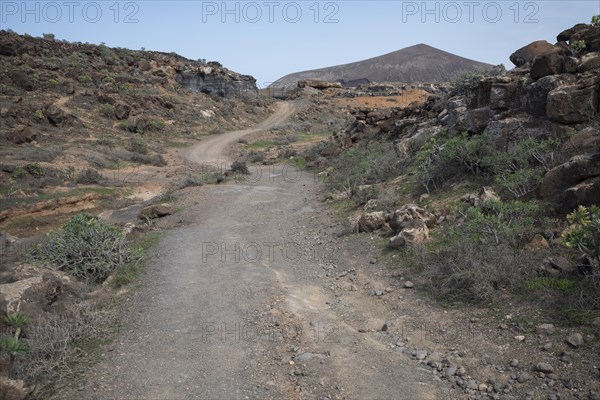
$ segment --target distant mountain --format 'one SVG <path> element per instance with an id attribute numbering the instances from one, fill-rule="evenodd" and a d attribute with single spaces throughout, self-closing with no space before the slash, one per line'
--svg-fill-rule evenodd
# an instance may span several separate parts
<path id="1" fill-rule="evenodd" d="M 353 86 L 360 83 L 377 82 L 447 82 L 466 71 L 481 69 L 490 69 L 492 65 L 464 58 L 435 48 L 424 44 L 419 44 L 387 54 L 361 61 L 335 66 L 289 74 L 274 82 L 270 87 L 287 87 L 296 85 L 299 80 L 315 79 L 320 80 L 341 82 L 346 86 Z"/>

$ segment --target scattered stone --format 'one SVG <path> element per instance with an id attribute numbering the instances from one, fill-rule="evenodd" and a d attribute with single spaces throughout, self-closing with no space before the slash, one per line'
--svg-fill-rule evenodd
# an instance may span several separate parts
<path id="1" fill-rule="evenodd" d="M 531 376 L 529 373 L 525 372 L 521 372 L 517 375 L 517 379 L 516 380 L 520 383 L 524 383 L 529 381 L 530 379 L 531 381 Z"/>
<path id="2" fill-rule="evenodd" d="M 538 234 L 536 234 L 533 238 L 525 247 L 526 250 L 533 251 L 534 251 L 551 248 L 548 242 L 542 235 Z"/>
<path id="3" fill-rule="evenodd" d="M 536 332 L 541 335 L 552 335 L 555 331 L 555 326 L 552 324 L 541 324 L 536 327 Z"/>
<path id="4" fill-rule="evenodd" d="M 543 345 L 541 349 L 544 351 L 549 351 L 551 350 L 553 346 L 552 343 L 548 342 Z"/>
<path id="5" fill-rule="evenodd" d="M 392 321 L 388 321 L 384 323 L 381 330 L 384 332 L 388 331 L 389 330 L 395 326 L 395 323 Z"/>
<path id="6" fill-rule="evenodd" d="M 509 328 L 509 326 L 505 323 L 501 323 L 498 328 L 502 330 L 508 330 Z"/>
<path id="7" fill-rule="evenodd" d="M 561 352 L 559 356 L 560 361 L 564 363 L 571 363 L 572 359 L 571 355 L 569 353 L 565 352 Z"/>
<path id="8" fill-rule="evenodd" d="M 544 362 L 540 362 L 535 366 L 536 371 L 546 373 L 550 373 L 554 372 L 554 368 L 548 363 Z"/>
<path id="9" fill-rule="evenodd" d="M 577 348 L 584 344 L 584 342 L 582 334 L 577 332 L 571 334 L 565 339 L 566 343 L 570 345 L 575 348 Z"/>
<path id="10" fill-rule="evenodd" d="M 568 389 L 572 389 L 574 387 L 574 383 L 573 379 L 567 376 L 562 378 L 561 381 L 563 383 L 564 387 Z"/>
<path id="11" fill-rule="evenodd" d="M 523 342 L 525 340 L 525 336 L 523 335 L 517 335 L 519 336 L 515 336 L 515 339 L 518 341 Z"/>
<path id="12" fill-rule="evenodd" d="M 416 352 L 415 356 L 417 360 L 423 360 L 427 357 L 428 353 L 428 352 L 424 350 L 420 350 Z"/>
<path id="13" fill-rule="evenodd" d="M 455 375 L 457 371 L 457 368 L 455 367 L 450 367 L 446 369 L 445 374 L 446 377 L 449 378 Z"/>
<path id="14" fill-rule="evenodd" d="M 379 289 L 372 289 L 369 291 L 369 295 L 372 296 L 379 297 L 384 295 L 384 291 Z"/>
<path id="15" fill-rule="evenodd" d="M 518 367 L 519 365 L 519 360 L 515 359 L 511 359 L 509 363 L 510 366 L 514 368 Z"/>
<path id="16" fill-rule="evenodd" d="M 409 288 L 409 289 L 414 287 L 414 283 L 410 281 L 405 281 L 403 286 L 405 287 L 403 288 Z"/>

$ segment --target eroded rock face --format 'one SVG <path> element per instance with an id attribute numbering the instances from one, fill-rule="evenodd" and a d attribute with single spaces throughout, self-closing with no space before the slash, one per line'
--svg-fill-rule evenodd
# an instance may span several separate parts
<path id="1" fill-rule="evenodd" d="M 581 82 L 577 85 L 563 86 L 556 88 L 548 94 L 547 103 L 547 117 L 553 121 L 565 124 L 575 124 L 589 121 L 598 115 L 598 77 L 592 77 Z"/>
<path id="2" fill-rule="evenodd" d="M 213 63 L 214 65 L 203 67 L 193 70 L 176 71 L 175 80 L 182 86 L 191 91 L 198 92 L 225 97 L 249 97 L 256 96 L 258 92 L 255 79 L 250 76 L 237 74 Z"/>

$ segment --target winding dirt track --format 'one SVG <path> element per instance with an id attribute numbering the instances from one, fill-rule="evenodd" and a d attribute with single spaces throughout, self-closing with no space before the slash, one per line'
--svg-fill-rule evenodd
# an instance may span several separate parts
<path id="1" fill-rule="evenodd" d="M 227 146 L 236 142 L 243 137 L 249 134 L 271 129 L 283 123 L 296 111 L 296 107 L 295 103 L 288 102 L 284 103 L 279 103 L 277 111 L 266 120 L 260 124 L 253 128 L 244 130 L 234 131 L 214 136 L 200 142 L 196 145 L 192 147 L 186 155 L 187 160 L 199 163 L 216 163 L 220 164 L 228 161 L 224 155 Z"/>
<path id="2" fill-rule="evenodd" d="M 242 182 L 196 188 L 187 194 L 185 210 L 171 217 L 188 225 L 170 230 L 154 251 L 155 257 L 145 274 L 143 284 L 122 307 L 126 316 L 127 326 L 99 364 L 86 377 L 84 386 L 65 394 L 63 398 L 108 399 L 401 399 L 452 399 L 460 397 L 403 353 L 394 350 L 397 336 L 379 332 L 385 318 L 401 318 L 402 310 L 390 312 L 382 302 L 367 294 L 363 287 L 376 284 L 372 279 L 372 271 L 360 272 L 365 269 L 365 256 L 358 250 L 344 244 L 335 234 L 340 231 L 319 198 L 319 183 L 308 173 L 281 166 L 269 166 Z M 187 157 L 198 162 L 212 162 L 223 159 L 222 152 L 226 145 L 249 133 L 274 127 L 293 112 L 294 105 L 282 104 L 276 114 L 256 128 L 225 134 L 208 140 L 194 147 Z"/>

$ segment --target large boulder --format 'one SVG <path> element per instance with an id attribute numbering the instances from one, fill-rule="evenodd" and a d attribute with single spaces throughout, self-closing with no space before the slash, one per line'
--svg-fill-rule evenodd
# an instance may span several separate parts
<path id="1" fill-rule="evenodd" d="M 157 204 L 153 205 L 150 205 L 143 208 L 140 212 L 138 216 L 141 220 L 146 218 L 150 219 L 157 218 L 161 218 L 173 214 L 174 210 L 172 206 L 168 204 Z"/>
<path id="2" fill-rule="evenodd" d="M 598 110 L 598 78 L 591 78 L 582 82 L 578 85 L 563 86 L 553 90 L 548 95 L 546 113 L 549 119 L 556 122 L 566 124 L 575 124 L 589 121 L 596 117 Z"/>
<path id="3" fill-rule="evenodd" d="M 597 128 L 589 127 L 578 132 L 567 140 L 561 147 L 561 153 L 566 155 L 589 154 L 600 152 L 600 134 Z"/>
<path id="4" fill-rule="evenodd" d="M 467 111 L 466 115 L 466 119 L 467 131 L 471 133 L 479 133 L 483 132 L 487 125 L 490 119 L 490 111 L 489 107 L 481 107 L 483 108 L 478 108 Z"/>
<path id="5" fill-rule="evenodd" d="M 546 117 L 548 94 L 553 90 L 563 85 L 573 84 L 576 80 L 570 75 L 564 74 L 562 75 L 551 75 L 543 77 L 532 83 L 524 86 L 520 93 L 519 102 L 523 109 L 533 116 L 539 118 Z"/>
<path id="6" fill-rule="evenodd" d="M 589 25 L 584 23 L 579 23 L 572 27 L 561 32 L 557 37 L 557 41 L 560 42 L 572 42 L 571 38 L 575 35 L 579 35 L 581 31 L 587 30 L 589 27 Z"/>
<path id="7" fill-rule="evenodd" d="M 114 110 L 115 115 L 118 120 L 124 120 L 128 118 L 131 110 L 131 107 L 127 104 L 120 102 L 115 105 L 115 112 Z"/>
<path id="8" fill-rule="evenodd" d="M 150 123 L 149 119 L 143 114 L 138 114 L 140 115 L 130 116 L 127 120 L 127 126 L 128 130 L 134 133 L 143 133 L 148 127 Z"/>
<path id="9" fill-rule="evenodd" d="M 484 187 L 477 193 L 470 193 L 465 195 L 461 197 L 461 200 L 475 207 L 484 207 L 491 202 L 496 201 L 500 201 L 500 197 L 489 187 Z"/>
<path id="10" fill-rule="evenodd" d="M 546 76 L 553 75 L 561 74 L 564 70 L 565 58 L 556 51 L 536 56 L 533 60 L 530 72 L 531 79 L 538 79 Z"/>
<path id="11" fill-rule="evenodd" d="M 13 70 L 9 72 L 9 76 L 12 80 L 18 87 L 27 91 L 34 91 L 34 83 L 30 77 L 24 72 L 19 70 Z"/>
<path id="12" fill-rule="evenodd" d="M 74 117 L 59 106 L 55 105 L 51 105 L 45 110 L 45 114 L 49 122 L 53 125 L 58 127 L 64 125 L 70 121 Z"/>
<path id="13" fill-rule="evenodd" d="M 426 224 L 431 224 L 434 220 L 434 215 L 428 212 L 422 208 L 416 205 L 412 204 L 407 204 L 398 209 L 395 211 L 390 220 L 389 223 L 394 232 L 400 232 L 407 227 L 411 225 L 412 221 L 419 220 Z"/>
<path id="14" fill-rule="evenodd" d="M 359 232 L 372 232 L 377 230 L 381 228 L 385 225 L 386 220 L 386 216 L 384 212 L 379 211 L 377 212 L 373 212 L 362 215 L 358 222 Z"/>
<path id="15" fill-rule="evenodd" d="M 532 62 L 536 56 L 539 56 L 548 53 L 556 51 L 556 47 L 548 42 L 543 40 L 539 40 L 531 43 L 519 49 L 509 56 L 510 61 L 518 67 L 520 67 Z"/>
<path id="16" fill-rule="evenodd" d="M 540 194 L 543 199 L 555 204 L 557 208 L 565 212 L 569 211 L 579 205 L 587 205 L 596 204 L 600 198 L 600 153 L 580 155 L 574 157 L 569 161 L 550 170 L 543 178 L 540 189 Z"/>
<path id="17" fill-rule="evenodd" d="M 583 55 L 579 64 L 577 67 L 577 73 L 583 73 L 591 70 L 600 68 L 600 53 L 594 52 Z"/>
<path id="18" fill-rule="evenodd" d="M 10 133 L 7 137 L 12 143 L 17 144 L 31 143 L 31 142 L 36 140 L 38 136 L 38 131 L 32 127 L 26 127 L 15 133 Z"/>
<path id="19" fill-rule="evenodd" d="M 412 245 L 419 244 L 424 242 L 428 239 L 429 231 L 427 226 L 424 221 L 420 220 L 413 220 L 403 226 L 404 227 L 398 234 L 391 238 L 389 242 L 389 246 L 393 248 L 399 248 Z"/>

